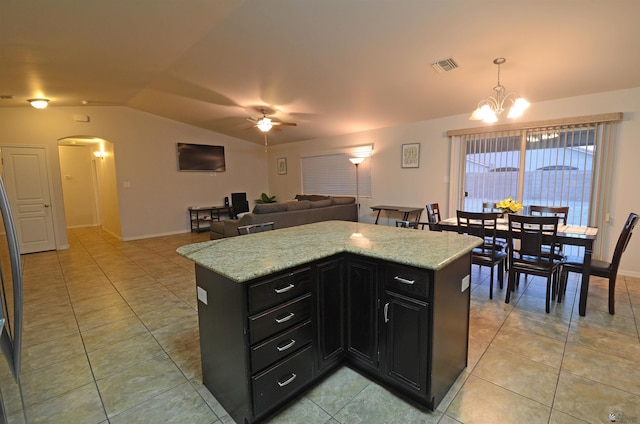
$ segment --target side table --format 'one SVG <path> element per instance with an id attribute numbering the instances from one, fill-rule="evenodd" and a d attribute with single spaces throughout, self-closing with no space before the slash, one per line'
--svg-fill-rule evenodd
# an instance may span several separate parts
<path id="1" fill-rule="evenodd" d="M 233 208 L 230 206 L 208 206 L 202 207 L 194 206 L 188 208 L 190 223 L 191 221 L 191 232 L 199 232 L 208 231 L 210 227 L 210 222 L 214 220 L 219 221 L 221 220 L 221 216 L 233 217 Z"/>

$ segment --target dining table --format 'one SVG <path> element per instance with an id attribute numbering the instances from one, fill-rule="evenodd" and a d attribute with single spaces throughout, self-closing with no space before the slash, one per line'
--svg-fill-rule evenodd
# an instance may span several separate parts
<path id="1" fill-rule="evenodd" d="M 557 233 L 557 242 L 562 245 L 576 246 L 584 248 L 584 255 L 583 260 L 584 264 L 581 281 L 579 300 L 579 316 L 585 316 L 586 312 L 586 307 L 589 285 L 590 271 L 593 252 L 593 246 L 597 236 L 598 228 L 594 227 L 567 225 L 559 223 Z M 457 217 L 452 217 L 440 221 L 434 225 L 436 230 L 449 231 L 458 231 Z M 507 239 L 509 231 L 508 226 L 508 220 L 505 218 L 499 218 L 497 222 L 496 233 L 496 237 Z"/>

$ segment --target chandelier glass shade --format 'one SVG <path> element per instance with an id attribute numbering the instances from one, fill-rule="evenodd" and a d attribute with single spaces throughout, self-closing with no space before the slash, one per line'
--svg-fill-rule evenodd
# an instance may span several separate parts
<path id="1" fill-rule="evenodd" d="M 507 92 L 504 86 L 500 84 L 500 65 L 506 62 L 506 58 L 497 58 L 492 62 L 498 66 L 498 70 L 497 85 L 492 89 L 496 92 L 495 96 L 489 96 L 479 102 L 477 107 L 468 119 L 473 120 L 481 120 L 487 123 L 493 123 L 498 121 L 498 118 L 504 110 L 504 105 L 507 100 L 511 101 L 512 105 L 507 116 L 509 118 L 515 118 L 520 117 L 523 113 L 531 104 L 515 92 Z"/>

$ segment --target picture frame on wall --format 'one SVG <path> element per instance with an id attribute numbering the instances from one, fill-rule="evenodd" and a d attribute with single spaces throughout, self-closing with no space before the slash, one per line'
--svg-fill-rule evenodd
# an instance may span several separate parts
<path id="1" fill-rule="evenodd" d="M 401 168 L 419 168 L 420 143 L 412 143 L 410 144 L 402 144 Z"/>
<path id="2" fill-rule="evenodd" d="M 287 165 L 286 158 L 278 158 L 277 161 L 277 165 L 278 175 L 283 175 L 287 174 Z"/>

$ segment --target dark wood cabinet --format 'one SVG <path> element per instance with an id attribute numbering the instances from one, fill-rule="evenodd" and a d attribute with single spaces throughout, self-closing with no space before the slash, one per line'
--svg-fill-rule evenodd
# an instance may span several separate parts
<path id="1" fill-rule="evenodd" d="M 348 256 L 347 263 L 346 299 L 347 309 L 347 349 L 349 358 L 356 365 L 372 370 L 378 370 L 378 317 L 377 313 L 378 305 L 378 274 L 379 262 L 362 259 L 352 256 Z"/>
<path id="2" fill-rule="evenodd" d="M 429 346 L 431 319 L 429 308 L 428 295 L 425 289 L 429 287 L 430 274 L 424 271 L 416 273 L 413 269 L 388 265 L 385 274 L 384 294 L 381 299 L 382 307 L 381 321 L 383 345 L 382 355 L 383 367 L 382 365 L 383 378 L 389 380 L 405 389 L 410 393 L 423 399 L 428 399 L 430 385 L 428 372 L 430 368 L 430 357 Z"/>
<path id="3" fill-rule="evenodd" d="M 340 364 L 347 363 L 389 388 L 434 410 L 466 365 L 468 336 L 470 253 L 455 259 L 442 269 L 433 271 L 347 253 L 343 253 L 266 277 L 239 283 L 196 264 L 196 271 L 203 382 L 237 423 L 247 424 L 262 421 Z"/>
<path id="4" fill-rule="evenodd" d="M 309 385 L 315 376 L 311 284 L 311 266 L 300 267 L 245 284 L 240 284 L 196 264 L 196 278 L 198 289 L 198 312 L 203 378 L 203 383 L 238 423 L 247 423 L 261 420 Z"/>
<path id="5" fill-rule="evenodd" d="M 318 263 L 316 267 L 316 299 L 315 304 L 317 321 L 317 330 L 316 334 L 318 371 L 322 372 L 328 370 L 341 362 L 345 349 L 345 327 L 344 322 L 345 318 L 344 273 L 344 261 L 341 257 Z"/>

